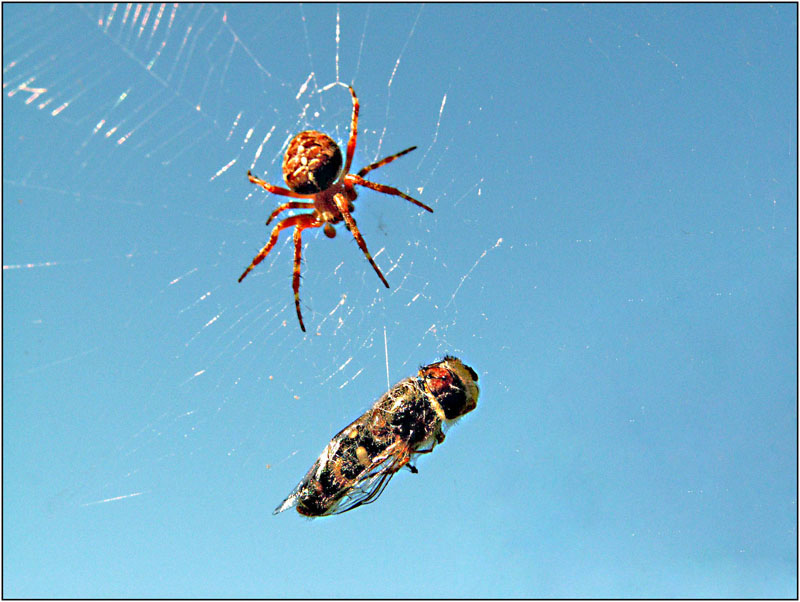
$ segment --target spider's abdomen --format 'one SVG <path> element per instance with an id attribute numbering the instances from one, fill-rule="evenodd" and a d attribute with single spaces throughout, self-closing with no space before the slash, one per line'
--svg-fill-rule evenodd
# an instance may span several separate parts
<path id="1" fill-rule="evenodd" d="M 288 186 L 292 191 L 302 194 L 313 194 L 327 189 L 334 183 L 342 167 L 342 154 L 336 142 L 326 134 L 316 131 L 310 130 L 299 133 L 290 142 L 283 160 L 283 175 Z"/>

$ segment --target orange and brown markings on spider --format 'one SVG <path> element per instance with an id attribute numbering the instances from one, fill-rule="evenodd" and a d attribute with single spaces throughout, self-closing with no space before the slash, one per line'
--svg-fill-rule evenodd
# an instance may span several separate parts
<path id="1" fill-rule="evenodd" d="M 284 218 L 275 225 L 267 242 L 238 279 L 240 283 L 253 268 L 261 262 L 274 247 L 282 230 L 293 228 L 294 253 L 292 287 L 294 292 L 296 311 L 301 329 L 305 331 L 300 304 L 299 292 L 303 230 L 322 227 L 326 237 L 333 238 L 336 234 L 335 225 L 343 221 L 369 262 L 385 286 L 389 288 L 388 282 L 372 257 L 352 215 L 357 194 L 356 184 L 382 193 L 400 197 L 430 212 L 434 209 L 395 188 L 366 180 L 364 176 L 371 171 L 377 169 L 414 150 L 414 146 L 384 158 L 363 168 L 353 175 L 350 171 L 357 141 L 359 104 L 354 88 L 348 86 L 352 97 L 353 107 L 350 132 L 343 166 L 342 152 L 331 137 L 319 131 L 310 130 L 299 133 L 290 142 L 283 159 L 282 171 L 288 189 L 270 184 L 248 172 L 250 182 L 258 185 L 270 193 L 303 200 L 283 202 L 271 213 L 266 222 L 267 226 L 282 212 L 291 209 L 308 210 L 312 212 Z"/>
<path id="2" fill-rule="evenodd" d="M 300 514 L 311 517 L 339 514 L 376 500 L 394 474 L 406 465 L 413 473 L 418 471 L 410 462 L 419 455 L 429 453 L 445 439 L 444 428 L 476 407 L 479 392 L 476 372 L 455 357 L 447 356 L 441 361 L 421 368 L 417 376 L 405 379 L 396 384 L 360 417 L 334 436 L 303 479 L 277 509 L 275 514 L 294 506 Z"/>

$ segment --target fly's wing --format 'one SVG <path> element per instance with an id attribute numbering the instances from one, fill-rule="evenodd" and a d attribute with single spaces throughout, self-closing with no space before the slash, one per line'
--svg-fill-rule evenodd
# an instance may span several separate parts
<path id="1" fill-rule="evenodd" d="M 393 476 L 410 461 L 407 454 L 391 455 L 373 465 L 370 469 L 366 471 L 341 499 L 324 514 L 326 515 L 340 514 L 361 506 L 374 502 L 381 494 Z"/>
<path id="2" fill-rule="evenodd" d="M 394 474 L 410 461 L 407 455 L 385 455 L 363 472 L 338 501 L 321 515 L 325 516 L 339 514 L 371 502 L 378 498 Z M 317 480 L 320 469 L 336 450 L 331 448 L 336 441 L 335 439 L 325 450 L 304 477 L 280 505 L 272 513 L 278 514 L 297 505 L 306 489 Z"/>

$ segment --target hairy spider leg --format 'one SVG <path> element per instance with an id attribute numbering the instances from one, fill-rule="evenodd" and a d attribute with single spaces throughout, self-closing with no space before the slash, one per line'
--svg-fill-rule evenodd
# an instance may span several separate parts
<path id="1" fill-rule="evenodd" d="M 375 183 L 364 179 L 361 176 L 353 174 L 348 174 L 345 179 L 349 184 L 356 184 L 380 192 L 391 195 L 398 196 L 432 213 L 433 209 L 421 202 L 393 187 Z"/>
<path id="2" fill-rule="evenodd" d="M 353 99 L 353 108 L 351 122 L 351 131 L 347 146 L 345 166 L 342 173 L 348 175 L 354 155 L 356 145 L 358 129 L 359 101 L 352 86 L 348 86 Z"/>
<path id="3" fill-rule="evenodd" d="M 265 225 L 269 225 L 276 216 L 280 213 L 285 210 L 290 209 L 314 209 L 315 206 L 313 202 L 306 202 L 290 201 L 292 202 L 287 202 L 280 205 L 271 213 L 267 220 Z"/>
<path id="4" fill-rule="evenodd" d="M 387 157 L 369 165 L 361 169 L 357 174 L 359 176 L 364 176 L 370 171 L 377 169 L 414 150 L 418 147 L 417 146 L 413 146 L 409 148 Z"/>
<path id="5" fill-rule="evenodd" d="M 306 199 L 315 197 L 313 194 L 302 194 L 277 186 L 272 185 L 255 176 L 248 170 L 248 178 L 251 183 L 259 185 L 268 192 L 278 195 L 296 198 L 302 198 Z"/>
<path id="6" fill-rule="evenodd" d="M 356 240 L 357 244 L 365 255 L 386 288 L 390 288 L 390 286 L 372 257 L 360 232 L 353 217 L 350 213 L 347 206 L 347 202 L 344 196 L 337 193 L 334 197 L 334 201 L 338 209 L 345 220 L 346 224 Z"/>
<path id="7" fill-rule="evenodd" d="M 239 278 L 237 282 L 241 282 L 251 270 L 263 260 L 270 252 L 277 242 L 279 233 L 283 230 L 306 222 L 310 219 L 316 222 L 316 218 L 311 214 L 304 214 L 286 218 L 276 224 L 272 231 L 269 239 L 267 243 L 255 257 L 251 263 Z"/>
<path id="8" fill-rule="evenodd" d="M 294 243 L 294 256 L 292 285 L 294 294 L 297 317 L 302 331 L 306 331 L 303 320 L 300 305 L 299 289 L 300 285 L 301 259 L 302 243 L 301 238 L 301 234 L 304 229 L 319 227 L 320 223 L 313 214 L 307 214 L 295 217 L 306 218 L 297 222 L 293 235 Z"/>

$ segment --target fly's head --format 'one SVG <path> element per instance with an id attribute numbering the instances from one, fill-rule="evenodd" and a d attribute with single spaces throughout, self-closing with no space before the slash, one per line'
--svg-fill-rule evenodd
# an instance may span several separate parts
<path id="1" fill-rule="evenodd" d="M 434 407 L 444 420 L 453 421 L 476 408 L 479 392 L 479 388 L 477 384 L 478 376 L 474 370 L 454 357 L 446 356 L 444 360 L 421 368 L 419 375 L 423 379 L 426 392 Z"/>

